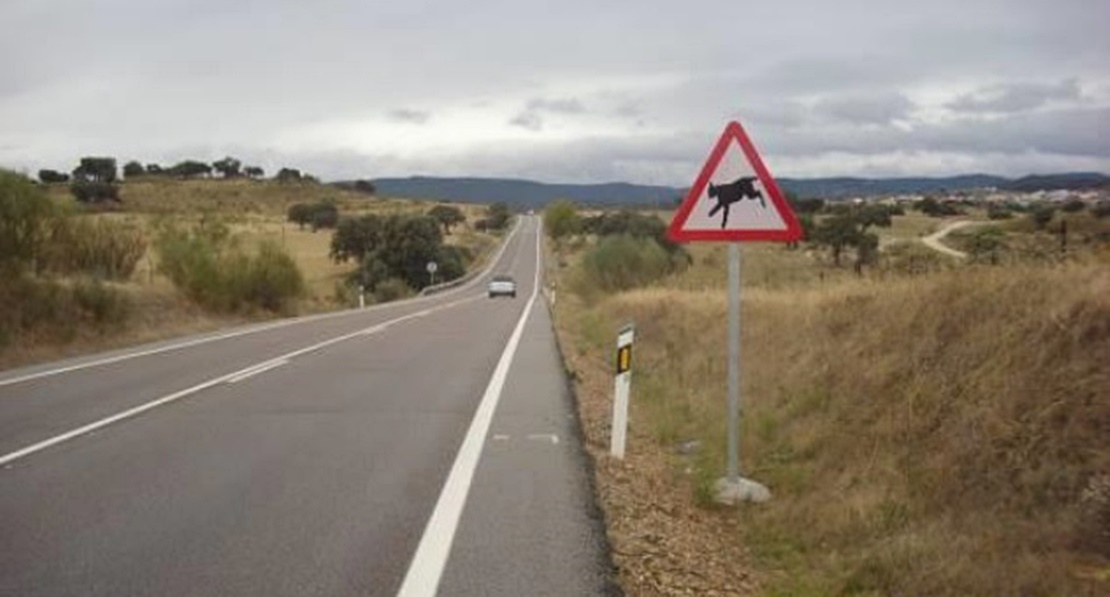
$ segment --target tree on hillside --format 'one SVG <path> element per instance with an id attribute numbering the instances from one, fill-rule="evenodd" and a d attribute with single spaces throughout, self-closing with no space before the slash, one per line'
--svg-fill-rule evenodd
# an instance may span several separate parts
<path id="1" fill-rule="evenodd" d="M 466 256 L 460 249 L 444 246 L 439 222 L 428 216 L 395 215 L 386 217 L 367 215 L 342 220 L 333 235 L 330 257 L 337 262 L 359 260 L 361 264 L 358 281 L 372 291 L 380 284 L 390 279 L 400 279 L 411 288 L 418 289 L 429 282 L 426 264 L 434 260 L 438 264 L 437 279 L 449 280 L 463 275 Z"/>
<path id="2" fill-rule="evenodd" d="M 105 157 L 83 157 L 80 161 L 79 166 L 72 171 L 74 181 L 97 183 L 113 183 L 117 178 L 117 167 L 115 158 Z"/>
<path id="3" fill-rule="evenodd" d="M 802 199 L 795 193 L 786 190 L 785 195 L 786 200 L 797 214 L 815 214 L 820 212 L 825 206 L 825 200 L 820 198 L 810 198 Z"/>
<path id="4" fill-rule="evenodd" d="M 256 179 L 264 177 L 264 171 L 261 167 L 255 166 L 247 166 L 243 168 L 243 173 L 248 177 L 252 179 Z"/>
<path id="5" fill-rule="evenodd" d="M 315 204 L 312 214 L 311 225 L 313 233 L 322 228 L 335 228 L 339 221 L 339 214 L 337 205 L 332 200 L 325 200 Z"/>
<path id="6" fill-rule="evenodd" d="M 313 233 L 321 228 L 335 228 L 339 221 L 338 207 L 332 199 L 325 200 L 310 204 L 304 203 L 293 204 L 288 208 L 287 219 L 298 224 L 299 228 L 303 229 L 305 225 L 311 225 Z"/>
<path id="7" fill-rule="evenodd" d="M 206 163 L 195 160 L 186 160 L 176 164 L 170 169 L 170 173 L 181 178 L 193 178 L 199 176 L 209 176 L 212 170 L 210 166 Z"/>
<path id="8" fill-rule="evenodd" d="M 128 161 L 123 167 L 123 172 L 125 179 L 138 177 L 144 175 L 146 171 L 142 164 L 137 161 Z"/>
<path id="9" fill-rule="evenodd" d="M 212 164 L 213 169 L 218 172 L 226 179 L 240 176 L 241 161 L 229 156 L 214 162 Z"/>
<path id="10" fill-rule="evenodd" d="M 458 208 L 453 206 L 443 205 L 437 205 L 428 210 L 428 215 L 440 223 L 443 227 L 445 235 L 449 235 L 452 226 L 466 221 L 465 214 Z"/>
<path id="11" fill-rule="evenodd" d="M 544 212 L 544 227 L 551 238 L 558 240 L 581 232 L 582 222 L 576 206 L 570 200 L 558 200 L 548 205 Z"/>
<path id="12" fill-rule="evenodd" d="M 367 180 L 360 179 L 355 181 L 354 185 L 354 189 L 359 192 L 370 195 L 376 195 L 376 187 L 371 181 Z"/>
<path id="13" fill-rule="evenodd" d="M 156 163 L 148 163 L 145 167 L 146 174 L 152 176 L 158 176 L 166 173 L 162 166 Z"/>
<path id="14" fill-rule="evenodd" d="M 871 227 L 890 227 L 892 223 L 890 208 L 882 205 L 861 205 L 838 209 L 836 213 L 813 226 L 811 232 L 807 236 L 810 242 L 830 249 L 835 265 L 839 268 L 841 256 L 845 248 L 855 248 L 857 257 L 854 266 L 857 273 L 862 273 L 863 266 L 874 262 L 878 252 L 878 235 L 867 231 Z"/>
<path id="15" fill-rule="evenodd" d="M 43 169 L 38 172 L 39 180 L 46 184 L 64 183 L 69 181 L 69 174 L 48 169 Z"/>
<path id="16" fill-rule="evenodd" d="M 343 218 L 337 226 L 332 238 L 330 256 L 336 263 L 344 263 L 351 259 L 361 263 L 368 254 L 380 245 L 382 238 L 383 219 L 375 215 L 366 215 L 355 218 Z"/>
<path id="17" fill-rule="evenodd" d="M 279 182 L 293 182 L 300 181 L 302 177 L 301 172 L 296 169 L 286 167 L 282 167 L 274 178 Z"/>
<path id="18" fill-rule="evenodd" d="M 119 201 L 118 188 L 113 184 L 117 177 L 116 159 L 108 157 L 82 157 L 79 166 L 73 170 L 72 183 L 70 189 L 76 200 L 82 203 L 98 203 L 102 201 Z"/>
<path id="19" fill-rule="evenodd" d="M 312 205 L 303 203 L 299 203 L 289 206 L 287 213 L 287 219 L 292 222 L 298 224 L 299 229 L 303 230 L 304 226 L 311 222 L 312 212 Z"/>
<path id="20" fill-rule="evenodd" d="M 939 201 L 933 197 L 926 197 L 915 204 L 915 208 L 925 214 L 932 217 L 940 217 L 950 215 L 957 215 L 961 212 L 953 203 Z"/>
<path id="21" fill-rule="evenodd" d="M 502 202 L 499 202 L 491 204 L 487 210 L 487 224 L 490 229 L 499 230 L 504 229 L 507 225 L 511 215 L 508 205 Z"/>
<path id="22" fill-rule="evenodd" d="M 1086 208 L 1086 203 L 1082 200 L 1073 198 L 1068 200 L 1062 205 L 1061 210 L 1067 213 L 1074 213 L 1082 211 Z"/>
<path id="23" fill-rule="evenodd" d="M 812 243 L 829 248 L 836 266 L 840 267 L 840 260 L 843 250 L 848 247 L 853 246 L 858 242 L 859 231 L 853 218 L 848 214 L 837 214 L 824 219 L 815 226 L 812 233 L 808 238 Z"/>

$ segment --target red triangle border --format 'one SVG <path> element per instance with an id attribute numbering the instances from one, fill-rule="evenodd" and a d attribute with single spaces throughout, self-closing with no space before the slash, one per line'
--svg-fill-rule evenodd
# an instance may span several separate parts
<path id="1" fill-rule="evenodd" d="M 769 241 L 788 242 L 800 240 L 803 234 L 797 218 L 742 127 L 737 121 L 730 121 L 710 154 L 689 192 L 674 216 L 668 230 L 668 237 L 675 242 L 719 241 L 741 242 L 750 241 Z M 729 142 L 734 139 L 738 142 L 757 177 L 786 226 L 783 230 L 685 230 L 684 226 L 727 150 Z"/>

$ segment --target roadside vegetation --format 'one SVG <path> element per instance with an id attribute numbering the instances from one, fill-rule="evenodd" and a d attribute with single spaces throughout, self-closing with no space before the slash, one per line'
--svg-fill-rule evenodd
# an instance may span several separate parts
<path id="1" fill-rule="evenodd" d="M 1040 229 L 1027 213 L 1015 214 L 1001 233 L 1007 245 L 1006 258 L 955 260 L 909 240 L 932 231 L 915 213 L 891 214 L 865 227 L 854 208 L 812 212 L 811 231 L 830 224 L 854 239 L 878 229 L 887 243 L 845 244 L 855 259 L 838 264 L 834 246 L 817 236 L 793 249 L 776 245 L 744 245 L 742 472 L 772 488 L 773 500 L 726 509 L 713 504 L 711 485 L 725 470 L 725 246 L 690 245 L 688 266 L 620 288 L 583 291 L 573 281 L 589 274 L 588 256 L 608 240 L 580 227 L 549 242 L 557 288 L 556 323 L 566 364 L 574 375 L 588 448 L 596 459 L 599 489 L 624 590 L 630 594 L 905 595 L 1096 595 L 1110 591 L 1110 370 L 1110 243 L 1100 218 L 1089 212 L 1058 213 Z M 616 463 L 607 457 L 613 345 L 618 328 L 631 321 L 637 324 L 628 457 Z M 1066 216 L 1070 238 L 1066 253 L 1051 232 Z"/>
<path id="2" fill-rule="evenodd" d="M 412 295 L 428 284 L 427 259 L 438 261 L 437 283 L 461 275 L 490 257 L 512 216 L 506 206 L 432 204 L 376 196 L 373 184 L 365 179 L 342 185 L 324 185 L 308 174 L 286 166 L 267 179 L 263 170 L 230 157 L 209 164 L 195 159 L 172 165 L 125 163 L 121 174 L 113 157 L 85 157 L 69 172 L 41 170 L 38 183 L 18 173 L 0 171 L 0 340 L 0 368 L 262 319 L 358 306 L 358 285 L 366 284 L 369 304 Z M 339 257 L 334 248 L 345 243 L 340 227 L 368 219 L 388 223 L 381 228 L 392 232 L 370 246 L 374 257 Z M 402 246 L 396 238 L 415 229 L 430 231 L 421 241 Z"/>

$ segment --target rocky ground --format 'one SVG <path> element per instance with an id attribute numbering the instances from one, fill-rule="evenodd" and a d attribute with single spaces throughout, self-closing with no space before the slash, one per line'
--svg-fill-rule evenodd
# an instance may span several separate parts
<path id="1" fill-rule="evenodd" d="M 609 422 L 611 417 L 612 373 L 609 366 L 592 355 L 578 356 L 564 351 L 565 364 L 575 379 L 575 389 L 587 449 L 595 465 L 596 484 L 620 583 L 626 594 L 636 596 L 675 595 L 749 595 L 756 592 L 757 585 L 751 573 L 748 556 L 742 546 L 739 525 L 731 510 L 702 508 L 696 503 L 693 480 L 682 473 L 678 447 L 664 448 L 644 430 L 630 425 L 626 459 L 619 461 L 609 457 Z M 573 346 L 567 330 L 558 330 L 561 346 Z"/>

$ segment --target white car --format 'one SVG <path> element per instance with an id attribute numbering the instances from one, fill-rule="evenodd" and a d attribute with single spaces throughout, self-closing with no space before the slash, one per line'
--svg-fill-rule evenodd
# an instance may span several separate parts
<path id="1" fill-rule="evenodd" d="M 498 275 L 493 278 L 490 283 L 488 289 L 489 298 L 494 298 L 498 296 L 508 296 L 511 298 L 516 298 L 516 283 L 512 277 L 505 275 Z"/>

